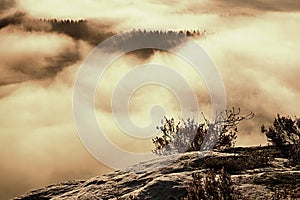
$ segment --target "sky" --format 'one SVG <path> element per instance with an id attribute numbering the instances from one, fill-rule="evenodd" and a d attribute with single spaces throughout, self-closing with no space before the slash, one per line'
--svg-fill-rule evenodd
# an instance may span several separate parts
<path id="1" fill-rule="evenodd" d="M 277 114 L 300 116 L 299 104 L 300 90 L 299 76 L 300 72 L 300 33 L 300 3 L 293 0 L 259 0 L 246 2 L 241 0 L 201 0 L 181 1 L 177 0 L 113 1 L 89 0 L 84 1 L 54 0 L 0 0 L 0 155 L 2 159 L 0 163 L 0 199 L 6 199 L 19 195 L 29 190 L 50 184 L 73 179 L 82 179 L 102 174 L 113 170 L 98 161 L 85 149 L 77 133 L 72 111 L 72 97 L 76 75 L 85 59 L 95 47 L 96 43 L 91 36 L 96 32 L 102 33 L 100 41 L 114 34 L 135 29 L 206 30 L 202 36 L 193 38 L 207 53 L 217 68 L 224 82 L 228 107 L 241 107 L 242 113 L 255 112 L 255 118 L 240 125 L 237 141 L 237 146 L 263 145 L 267 144 L 265 136 L 260 133 L 260 127 L 262 123 L 269 125 Z M 211 108 L 208 91 L 202 78 L 197 76 L 187 63 L 167 52 L 157 52 L 145 58 L 132 54 L 124 56 L 113 63 L 100 81 L 95 97 L 97 120 L 103 123 L 109 138 L 116 144 L 130 151 L 142 152 L 151 149 L 151 142 L 131 139 L 120 132 L 113 121 L 110 100 L 114 86 L 122 76 L 136 66 L 150 62 L 164 64 L 172 67 L 179 72 L 196 91 L 200 107 L 208 116 Z M 164 104 L 167 116 L 178 116 L 180 111 L 176 97 L 165 88 L 150 84 L 133 92 L 129 108 L 133 121 L 142 126 L 150 122 L 149 111 L 156 103 Z M 85 33 L 77 37 L 53 28 L 52 23 L 38 19 L 77 20 L 88 20 L 80 30 Z M 185 95 L 185 91 L 179 89 L 181 95 Z M 174 85 L 178 83 L 169 82 Z"/>

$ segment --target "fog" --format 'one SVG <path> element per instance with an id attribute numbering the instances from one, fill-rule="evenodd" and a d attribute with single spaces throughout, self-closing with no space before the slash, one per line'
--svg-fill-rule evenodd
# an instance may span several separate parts
<path id="1" fill-rule="evenodd" d="M 239 0 L 222 1 L 218 0 L 209 1 L 203 0 L 185 2 L 172 0 L 159 1 L 153 0 L 135 2 L 129 1 L 83 1 L 29 0 L 10 1 L 0 0 L 0 126 L 0 155 L 2 159 L 0 166 L 0 199 L 6 199 L 19 195 L 31 189 L 62 181 L 92 177 L 113 170 L 99 162 L 89 154 L 79 139 L 73 119 L 72 106 L 73 87 L 77 72 L 87 56 L 95 46 L 95 41 L 102 41 L 109 36 L 104 34 L 95 39 L 89 37 L 95 31 L 100 30 L 105 33 L 115 33 L 135 29 L 147 29 L 206 30 L 206 35 L 192 39 L 202 46 L 215 64 L 222 77 L 226 91 L 228 108 L 239 106 L 244 114 L 253 111 L 256 115 L 253 120 L 242 123 L 239 129 L 237 146 L 262 145 L 267 144 L 266 138 L 260 132 L 261 123 L 269 125 L 277 113 L 293 116 L 300 115 L 299 104 L 300 84 L 297 80 L 300 73 L 299 45 L 300 41 L 299 12 L 300 4 L 295 1 L 262 1 L 246 2 Z M 167 52 L 157 52 L 146 58 L 133 54 L 124 56 L 112 64 L 100 81 L 96 94 L 96 112 L 98 120 L 105 124 L 104 128 L 113 142 L 126 150 L 137 152 L 149 151 L 152 147 L 151 139 L 141 141 L 130 138 L 117 128 L 112 117 L 110 102 L 113 88 L 121 77 L 136 66 L 150 62 L 164 64 L 179 72 L 195 90 L 199 103 L 199 108 L 209 117 L 211 108 L 209 94 L 203 79 L 195 74 L 191 66 L 182 60 Z M 135 91 L 131 99 L 129 108 L 133 121 L 142 126 L 150 122 L 149 111 L 154 104 L 162 104 L 168 116 L 180 117 L 180 108 L 174 95 L 165 88 L 150 84 Z M 50 19 L 59 19 L 88 20 L 82 25 L 89 36 L 83 37 L 53 27 Z M 183 90 L 177 95 L 186 95 Z"/>

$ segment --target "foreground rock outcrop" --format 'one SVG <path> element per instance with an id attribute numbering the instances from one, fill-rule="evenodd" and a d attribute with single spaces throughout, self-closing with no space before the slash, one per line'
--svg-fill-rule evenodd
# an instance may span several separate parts
<path id="1" fill-rule="evenodd" d="M 181 199 L 187 195 L 186 185 L 192 180 L 192 173 L 199 172 L 205 176 L 209 168 L 219 169 L 223 166 L 231 174 L 231 178 L 235 186 L 235 190 L 239 192 L 246 199 L 271 199 L 275 192 L 283 190 L 293 191 L 294 195 L 300 194 L 300 165 L 291 165 L 290 161 L 282 156 L 280 152 L 273 147 L 252 147 L 250 148 L 232 148 L 221 151 L 203 152 L 191 152 L 178 155 L 167 156 L 135 165 L 124 170 L 120 170 L 86 180 L 75 180 L 48 186 L 44 188 L 35 190 L 17 198 L 19 200 L 24 199 Z"/>

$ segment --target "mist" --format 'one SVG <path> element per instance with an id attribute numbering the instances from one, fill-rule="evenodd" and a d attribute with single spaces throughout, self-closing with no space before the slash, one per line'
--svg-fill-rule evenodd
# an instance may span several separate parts
<path id="1" fill-rule="evenodd" d="M 264 1 L 246 2 L 238 0 L 222 1 L 191 1 L 187 2 L 166 0 L 161 3 L 152 0 L 140 2 L 122 1 L 113 1 L 107 2 L 90 0 L 83 3 L 79 1 L 53 1 L 19 0 L 19 1 L 0 1 L 0 122 L 0 155 L 2 159 L 0 166 L 0 197 L 5 199 L 14 197 L 35 188 L 62 181 L 87 178 L 113 170 L 98 161 L 90 155 L 80 141 L 73 118 L 72 107 L 73 88 L 77 73 L 85 59 L 97 44 L 117 33 L 134 29 L 206 30 L 208 34 L 191 38 L 202 46 L 215 64 L 224 82 L 228 108 L 239 106 L 244 114 L 253 111 L 256 115 L 253 120 L 243 122 L 239 128 L 237 146 L 267 145 L 266 137 L 259 132 L 262 123 L 269 125 L 277 113 L 293 116 L 300 115 L 299 104 L 300 84 L 297 80 L 300 72 L 299 47 L 300 40 L 299 13 L 300 3 L 293 1 Z M 204 79 L 197 75 L 189 64 L 172 54 L 161 51 L 154 51 L 145 57 L 135 54 L 128 54 L 114 62 L 99 82 L 96 94 L 96 113 L 98 121 L 104 122 L 108 137 L 117 145 L 126 150 L 136 152 L 146 152 L 152 149 L 151 139 L 141 141 L 131 138 L 118 129 L 113 120 L 110 101 L 113 90 L 119 79 L 138 65 L 149 63 L 165 64 L 181 74 L 193 88 L 199 102 L 199 109 L 210 117 L 211 101 Z M 153 105 L 162 104 L 168 116 L 180 119 L 180 109 L 176 96 L 166 89 L 154 84 L 137 89 L 131 98 L 129 110 L 133 121 L 142 127 L 151 121 L 150 110 Z M 178 84 L 180 95 L 186 95 Z M 178 83 L 169 82 L 174 85 Z"/>

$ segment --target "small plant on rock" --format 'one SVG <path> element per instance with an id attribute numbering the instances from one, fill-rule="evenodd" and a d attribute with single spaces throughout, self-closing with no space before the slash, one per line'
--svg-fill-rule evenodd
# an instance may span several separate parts
<path id="1" fill-rule="evenodd" d="M 295 200 L 300 198 L 300 189 L 296 187 L 297 188 L 284 187 L 286 188 L 276 189 L 273 195 L 272 196 L 272 200 L 277 200 L 288 199 Z"/>
<path id="2" fill-rule="evenodd" d="M 287 117 L 278 115 L 277 113 L 277 117 L 274 120 L 273 124 L 267 128 L 263 125 L 262 124 L 261 131 L 262 133 L 266 134 L 267 137 L 269 142 L 270 142 L 281 150 L 283 154 L 287 156 L 295 163 L 300 163 L 300 118 L 295 117 L 294 119 L 288 116 Z"/>
<path id="3" fill-rule="evenodd" d="M 186 199 L 191 200 L 235 200 L 239 198 L 240 197 L 239 193 L 235 191 L 233 183 L 230 174 L 229 174 L 222 168 L 217 175 L 213 170 L 211 170 L 207 173 L 205 177 L 202 176 L 201 173 L 193 173 L 193 178 L 192 182 L 190 182 L 187 188 L 188 192 L 188 197 L 187 195 Z"/>
<path id="4" fill-rule="evenodd" d="M 158 154 L 163 154 L 181 153 L 185 152 L 194 151 L 205 150 L 213 148 L 222 149 L 222 148 L 231 147 L 235 145 L 236 135 L 238 131 L 238 124 L 244 120 L 251 119 L 255 116 L 252 112 L 244 116 L 240 115 L 240 109 L 233 108 L 230 110 L 226 110 L 218 114 L 214 122 L 210 122 L 203 114 L 204 122 L 198 123 L 193 119 L 189 118 L 186 120 L 182 119 L 181 121 L 175 122 L 174 118 L 169 119 L 165 117 L 161 122 L 161 126 L 156 128 L 160 131 L 160 136 L 157 136 L 151 140 L 155 146 L 153 153 Z"/>

